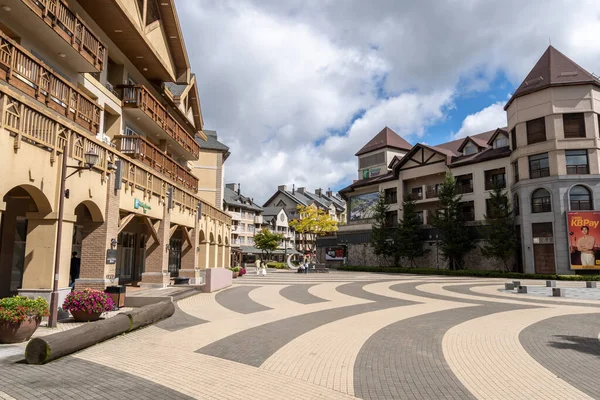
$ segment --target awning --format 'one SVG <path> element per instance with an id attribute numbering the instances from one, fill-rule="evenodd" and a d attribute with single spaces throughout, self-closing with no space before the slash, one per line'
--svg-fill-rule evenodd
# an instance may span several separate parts
<path id="1" fill-rule="evenodd" d="M 258 249 L 253 246 L 240 246 L 241 250 L 242 253 L 252 255 L 250 254 L 260 255 L 262 254 L 262 250 Z M 303 253 L 301 253 L 294 249 L 290 248 L 288 248 L 286 253 L 285 249 L 277 249 L 271 253 L 273 254 L 282 255 L 286 254 L 290 255 L 303 255 Z"/>

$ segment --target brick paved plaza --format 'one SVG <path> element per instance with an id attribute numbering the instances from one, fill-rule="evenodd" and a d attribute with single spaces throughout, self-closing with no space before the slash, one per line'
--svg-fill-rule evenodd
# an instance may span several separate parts
<path id="1" fill-rule="evenodd" d="M 104 398 L 109 399 L 350 399 L 581 399 L 600 398 L 600 340 L 600 301 L 591 299 L 600 289 L 589 289 L 585 298 L 550 298 L 542 290 L 536 294 L 520 295 L 502 290 L 506 280 L 332 272 L 328 274 L 299 274 L 281 272 L 262 277 L 248 275 L 236 280 L 233 287 L 213 294 L 199 294 L 179 301 L 174 316 L 153 326 L 117 338 L 43 366 L 21 364 L 23 347 L 0 348 L 0 399 Z M 559 283 L 561 287 L 582 288 L 584 282 Z"/>

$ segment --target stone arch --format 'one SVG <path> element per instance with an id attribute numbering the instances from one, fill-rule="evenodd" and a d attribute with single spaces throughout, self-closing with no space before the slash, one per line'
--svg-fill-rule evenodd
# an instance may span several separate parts
<path id="1" fill-rule="evenodd" d="M 216 243 L 215 242 L 215 237 L 213 232 L 211 232 L 209 238 L 210 240 L 208 241 L 212 244 Z"/>
<path id="2" fill-rule="evenodd" d="M 222 237 L 219 233 L 218 237 L 217 242 L 219 245 L 223 245 L 223 242 Z"/>
<path id="3" fill-rule="evenodd" d="M 200 229 L 198 233 L 199 242 L 202 243 L 206 242 L 206 237 L 205 233 L 203 229 Z"/>
<path id="4" fill-rule="evenodd" d="M 97 204 L 90 200 L 86 200 L 79 203 L 76 208 L 80 205 L 82 205 L 86 207 L 91 217 L 91 221 L 99 223 L 104 222 L 104 218 L 103 214 L 101 210 L 98 206 Z"/>
<path id="5" fill-rule="evenodd" d="M 46 194 L 36 187 L 32 185 L 26 184 L 21 184 L 23 185 L 16 186 L 7 192 L 4 197 L 4 201 L 12 195 L 19 195 L 19 191 L 23 190 L 30 197 L 33 202 L 36 209 L 35 211 L 42 215 L 48 214 L 52 212 L 52 205 L 46 196 Z"/>
<path id="6" fill-rule="evenodd" d="M 225 236 L 225 246 L 229 246 L 230 245 L 229 241 L 229 237 L 227 236 Z"/>

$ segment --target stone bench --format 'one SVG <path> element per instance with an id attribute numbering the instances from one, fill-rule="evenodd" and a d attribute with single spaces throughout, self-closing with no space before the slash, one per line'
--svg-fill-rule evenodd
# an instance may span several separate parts
<path id="1" fill-rule="evenodd" d="M 552 296 L 555 297 L 565 297 L 565 288 L 552 287 Z"/>
<path id="2" fill-rule="evenodd" d="M 328 273 L 329 271 L 329 269 L 327 267 L 323 266 L 318 266 L 318 265 L 313 268 L 311 267 L 308 268 L 308 272 L 311 273 Z"/>
<path id="3" fill-rule="evenodd" d="M 546 283 L 546 287 L 552 287 L 552 288 L 556 287 L 556 281 L 552 280 L 547 280 Z"/>
<path id="4" fill-rule="evenodd" d="M 511 291 L 515 289 L 515 287 L 514 283 L 505 283 L 505 290 L 511 290 Z"/>
<path id="5" fill-rule="evenodd" d="M 586 288 L 597 288 L 597 282 L 595 281 L 586 281 Z"/>
<path id="6" fill-rule="evenodd" d="M 527 292 L 527 286 L 523 286 L 519 285 L 517 289 L 517 293 L 526 294 Z"/>
<path id="7" fill-rule="evenodd" d="M 179 277 L 175 277 L 174 279 L 173 277 L 174 285 L 185 285 L 189 284 L 189 282 L 190 278 Z"/>

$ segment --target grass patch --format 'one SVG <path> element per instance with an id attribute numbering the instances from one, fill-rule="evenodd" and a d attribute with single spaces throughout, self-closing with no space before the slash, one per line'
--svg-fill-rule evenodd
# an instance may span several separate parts
<path id="1" fill-rule="evenodd" d="M 276 262 L 272 261 L 267 263 L 267 267 L 269 268 L 282 269 L 287 269 L 288 267 L 287 263 L 281 262 Z"/>
<path id="2" fill-rule="evenodd" d="M 477 270 L 454 270 L 442 269 L 420 268 L 390 267 L 372 266 L 341 266 L 336 269 L 344 271 L 367 272 L 402 273 L 424 275 L 437 275 L 452 276 L 475 277 L 501 278 L 520 279 L 552 280 L 573 281 L 600 281 L 600 275 L 554 275 L 532 274 L 508 272 Z"/>

